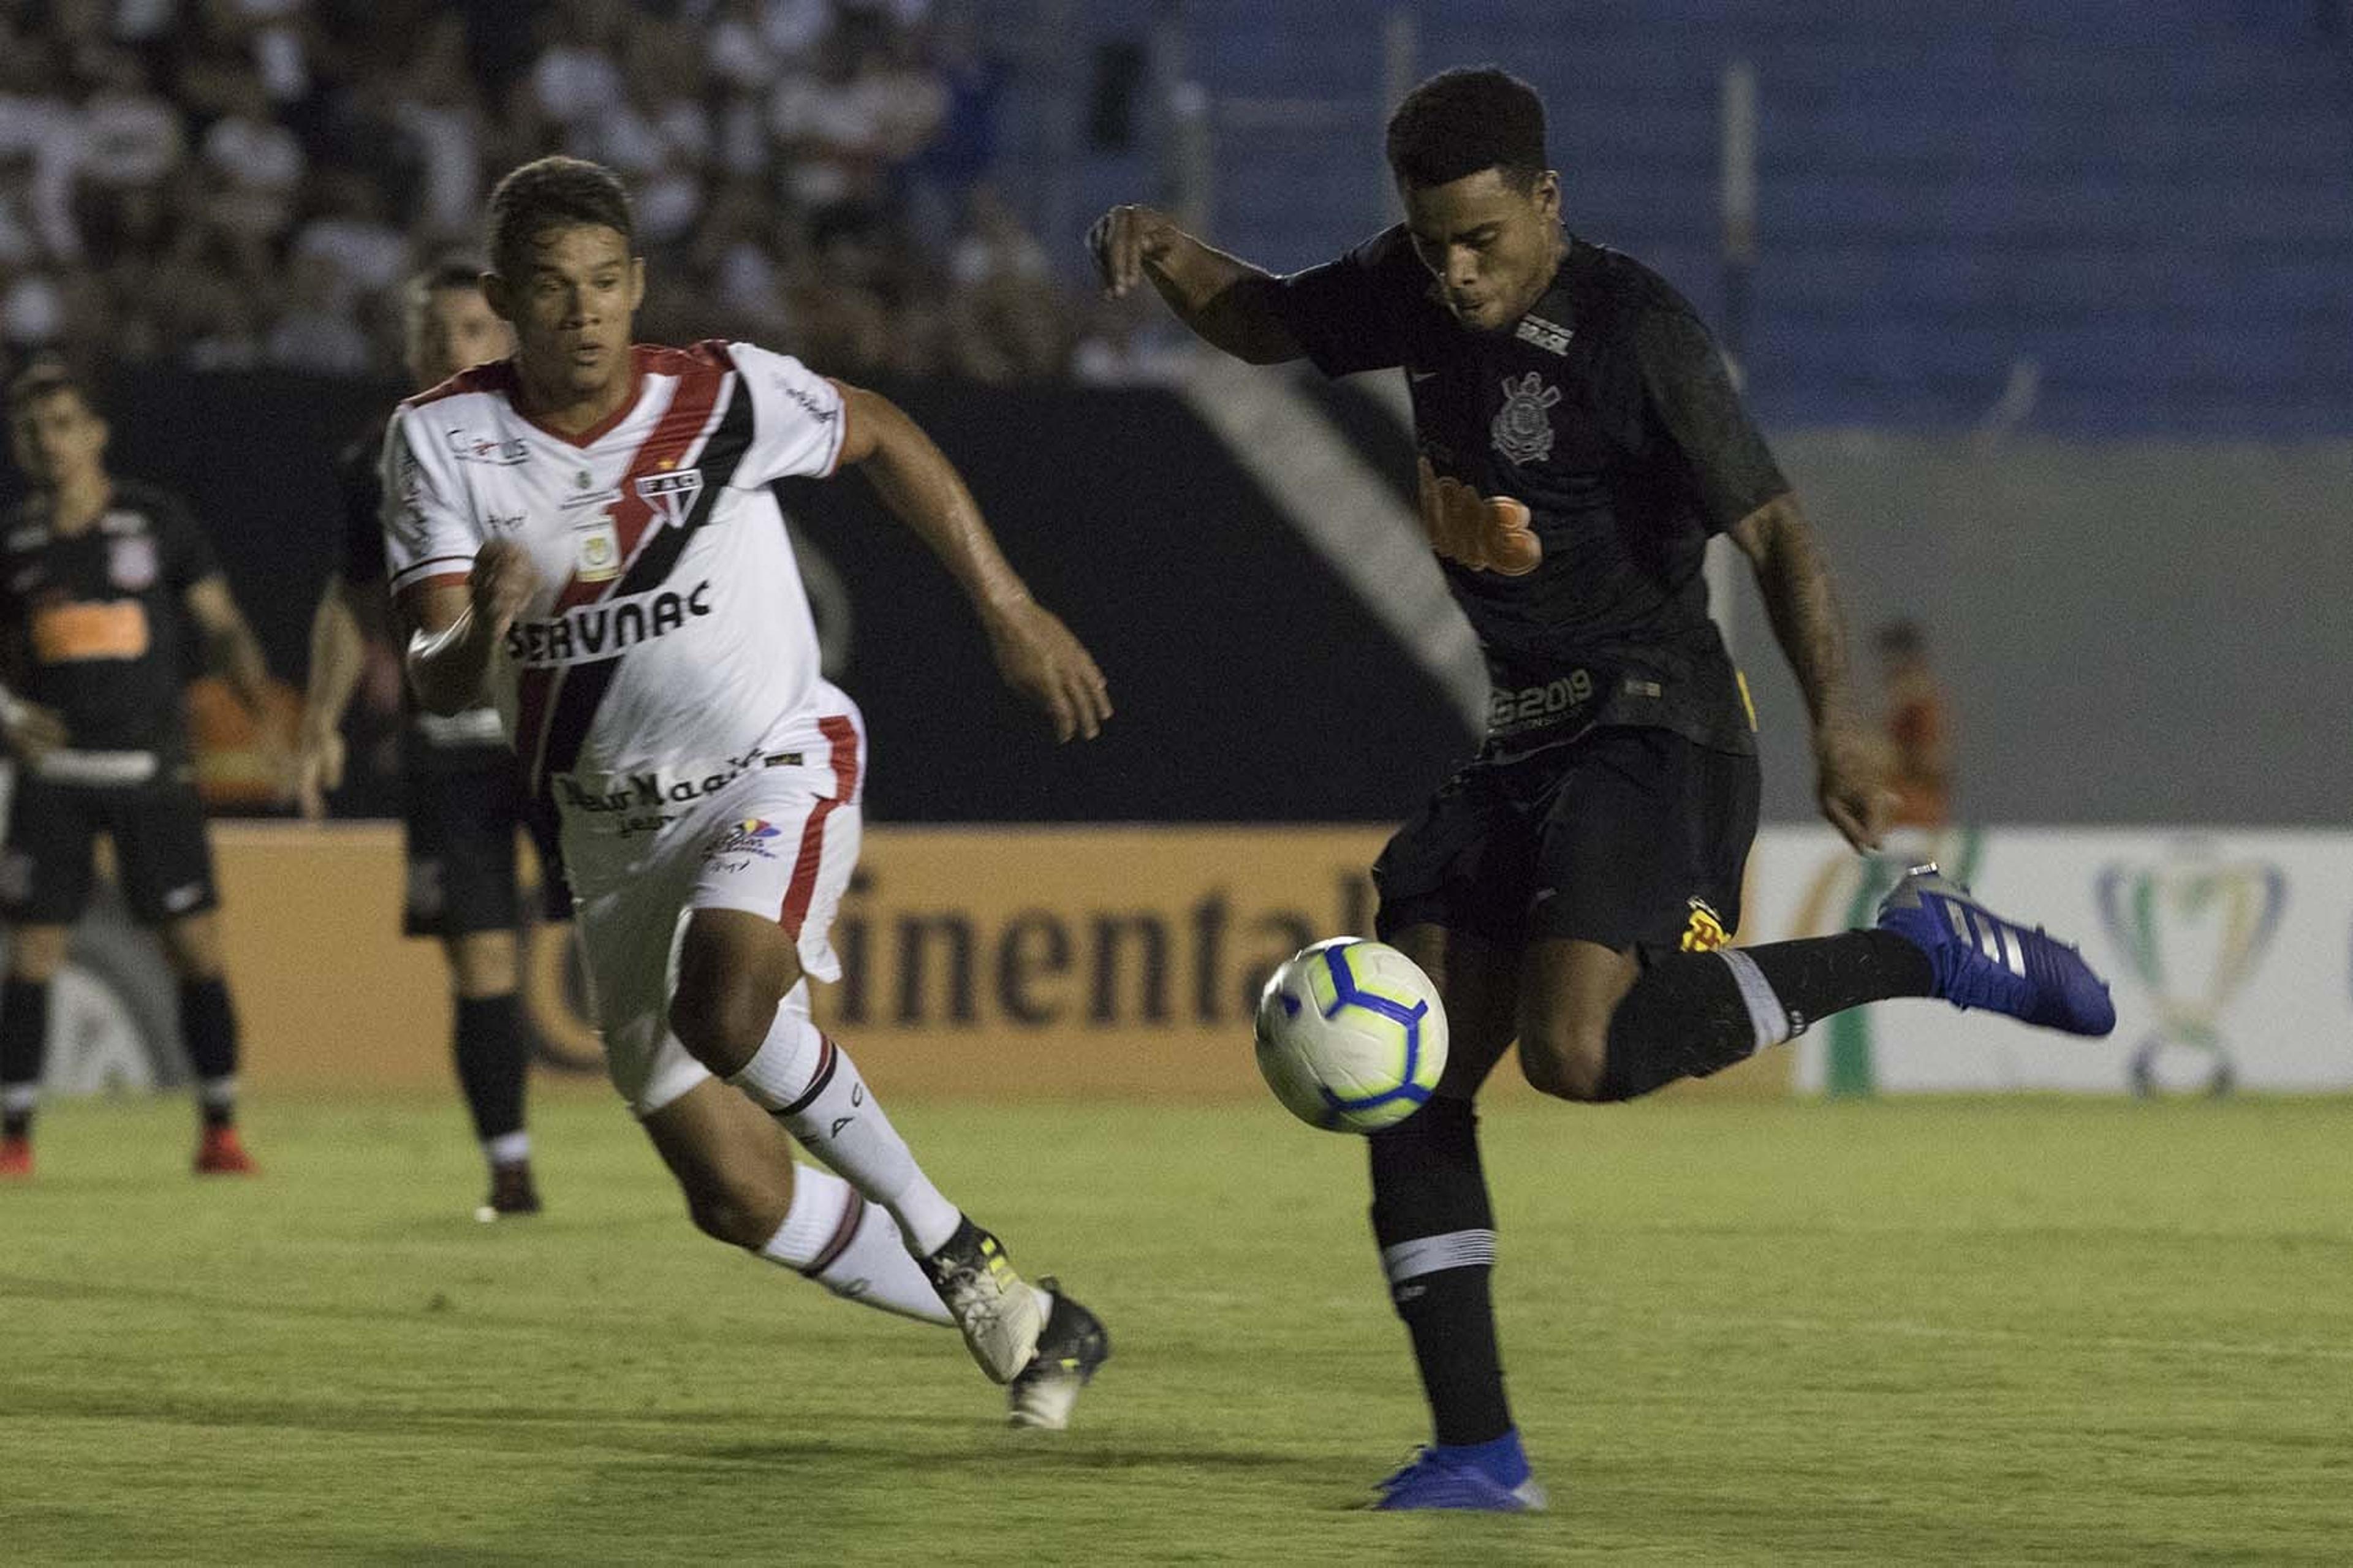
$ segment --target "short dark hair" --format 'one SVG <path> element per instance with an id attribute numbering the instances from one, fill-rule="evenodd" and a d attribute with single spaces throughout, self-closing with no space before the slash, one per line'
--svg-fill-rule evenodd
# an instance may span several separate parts
<path id="1" fill-rule="evenodd" d="M 6 417 L 12 422 L 32 405 L 58 394 L 70 392 L 78 396 L 86 409 L 95 414 L 99 405 L 90 381 L 69 363 L 53 357 L 35 360 L 9 382 L 5 395 Z"/>
<path id="2" fill-rule="evenodd" d="M 615 229 L 634 247 L 634 221 L 628 195 L 618 176 L 602 165 L 572 157 L 548 156 L 520 166 L 502 178 L 491 193 L 489 209 L 489 246 L 492 265 L 504 276 L 517 277 L 528 267 L 529 248 L 539 236 L 554 227 L 596 226 Z"/>
<path id="3" fill-rule="evenodd" d="M 482 293 L 482 261 L 476 257 L 435 257 L 413 272 L 400 291 L 401 301 L 413 310 L 420 310 L 427 301 L 444 289 L 472 289 L 475 294 Z"/>
<path id="4" fill-rule="evenodd" d="M 1521 189 L 1526 189 L 1549 165 L 1546 149 L 1546 115 L 1541 99 L 1530 84 L 1493 66 L 1450 68 L 1419 84 L 1401 102 L 1388 122 L 1386 150 L 1392 174 L 1403 184 L 1424 188 L 1445 184 L 1495 167 Z"/>

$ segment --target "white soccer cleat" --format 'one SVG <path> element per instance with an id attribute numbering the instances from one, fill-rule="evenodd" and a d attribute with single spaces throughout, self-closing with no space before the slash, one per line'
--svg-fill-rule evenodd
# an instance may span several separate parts
<path id="1" fill-rule="evenodd" d="M 1034 1358 L 1012 1382 L 1009 1393 L 1009 1422 L 1014 1426 L 1059 1431 L 1066 1428 L 1079 1394 L 1112 1352 L 1107 1332 L 1093 1313 L 1063 1292 L 1051 1277 L 1040 1280 L 1040 1288 L 1052 1303 Z"/>
<path id="2" fill-rule="evenodd" d="M 994 1383 L 1010 1384 L 1034 1358 L 1050 1308 L 1048 1296 L 1018 1278 L 997 1238 L 965 1217 L 946 1244 L 919 1261 L 960 1330 L 973 1357 Z"/>

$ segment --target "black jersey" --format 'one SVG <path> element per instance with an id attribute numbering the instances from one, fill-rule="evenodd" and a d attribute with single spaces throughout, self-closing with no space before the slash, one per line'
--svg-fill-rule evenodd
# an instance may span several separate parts
<path id="1" fill-rule="evenodd" d="M 1453 592 L 1481 641 L 1492 679 L 1488 744 L 1498 754 L 1520 753 L 1608 723 L 1662 727 L 1719 750 L 1755 751 L 1746 697 L 1706 607 L 1705 542 L 1788 488 L 1740 404 L 1712 340 L 1687 303 L 1662 278 L 1624 255 L 1574 238 L 1546 292 L 1508 332 L 1473 332 L 1454 321 L 1401 225 L 1335 261 L 1283 279 L 1276 310 L 1317 367 L 1331 376 L 1401 366 L 1409 377 L 1419 453 L 1420 514 Z"/>
<path id="2" fill-rule="evenodd" d="M 386 592 L 388 574 L 381 514 L 381 460 L 387 421 L 380 420 L 340 455 L 336 471 L 342 507 L 341 572 L 345 581 L 364 592 Z M 448 717 L 432 714 L 418 708 L 403 682 L 403 764 L 408 771 L 436 773 L 511 765 L 512 758 L 495 708 L 486 703 Z"/>
<path id="3" fill-rule="evenodd" d="M 9 510 L 0 538 L 0 617 L 26 699 L 59 714 L 72 751 L 150 752 L 165 761 L 187 755 L 183 688 L 196 667 L 200 637 L 185 602 L 188 587 L 220 570 L 212 547 L 184 504 L 161 489 L 131 481 L 114 481 L 107 508 L 90 525 L 74 533 L 59 532 L 52 523 L 52 497 L 37 493 Z"/>

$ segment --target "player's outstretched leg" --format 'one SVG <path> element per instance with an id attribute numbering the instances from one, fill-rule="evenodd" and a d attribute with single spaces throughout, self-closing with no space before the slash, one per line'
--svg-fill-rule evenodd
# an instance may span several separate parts
<path id="1" fill-rule="evenodd" d="M 962 1327 L 966 1320 L 954 1310 L 968 1286 L 946 1275 L 960 1267 L 956 1240 L 922 1258 L 912 1252 L 893 1215 L 831 1171 L 796 1165 L 791 1207 L 780 1227 L 757 1249 L 763 1257 L 799 1272 L 844 1298 L 927 1321 Z M 1045 1314 L 1030 1356 L 1010 1380 L 1010 1420 L 1012 1425 L 1059 1430 L 1067 1426 L 1079 1393 L 1110 1354 L 1108 1338 L 1095 1316 L 1047 1277 L 1037 1283 Z M 957 1236 L 970 1232 L 973 1254 L 1002 1259 L 994 1237 L 961 1220 Z"/>
<path id="2" fill-rule="evenodd" d="M 896 1224 L 904 1255 L 914 1258 L 977 1363 L 993 1381 L 1010 1384 L 1011 1420 L 1017 1425 L 1060 1429 L 1066 1425 L 1077 1394 L 1110 1354 L 1108 1338 L 1092 1313 L 1050 1281 L 1034 1287 L 1020 1279 L 998 1238 L 966 1217 L 930 1181 L 863 1081 L 854 1061 L 808 1019 L 805 983 L 786 998 L 759 1052 L 731 1079 L 811 1153 Z"/>
<path id="3" fill-rule="evenodd" d="M 814 1026 L 796 951 L 774 922 L 723 908 L 696 910 L 681 942 L 670 1023 L 690 1052 L 766 1111 L 808 1152 L 895 1222 L 903 1242 L 987 1376 L 1012 1388 L 1012 1419 L 1021 1425 L 1057 1426 L 1067 1421 L 1070 1403 L 1110 1352 L 1099 1322 L 1063 1293 L 1033 1287 L 1018 1276 L 997 1238 L 970 1220 L 932 1184 L 844 1051 Z"/>
<path id="4" fill-rule="evenodd" d="M 1926 955 L 1935 975 L 1934 994 L 1964 1010 L 1981 1007 L 2034 1025 L 2084 1036 L 2103 1037 L 2113 1031 L 2116 1017 L 2108 985 L 2093 972 L 2075 947 L 2058 942 L 2039 926 L 2029 928 L 1997 916 L 1972 897 L 1966 887 L 1945 879 L 1934 862 L 1913 868 L 1883 901 L 1875 924 L 1913 942 Z"/>
<path id="5" fill-rule="evenodd" d="M 917 1260 L 907 1252 L 892 1218 L 830 1171 L 796 1164 L 786 1133 L 765 1110 L 722 1083 L 706 1079 L 644 1115 L 643 1126 L 684 1192 L 693 1221 L 706 1233 L 812 1279 L 835 1294 L 873 1308 L 944 1325 L 953 1322 Z"/>
<path id="6" fill-rule="evenodd" d="M 972 1222 L 931 1183 L 849 1057 L 809 1019 L 805 981 L 776 1007 L 770 1028 L 754 1054 L 728 1079 L 773 1116 L 809 1152 L 887 1213 L 965 1337 L 976 1362 L 994 1382 L 1008 1384 L 1029 1363 L 1050 1309 L 1042 1293 L 1018 1278 L 997 1238 Z"/>
<path id="7" fill-rule="evenodd" d="M 1765 1048 L 1792 1039 L 1820 1018 L 1868 1003 L 1898 997 L 1938 997 L 2081 1035 L 2105 1035 L 2116 1019 L 2105 986 L 2075 952 L 2042 932 L 2000 919 L 1927 868 L 1909 875 L 1889 897 L 1875 928 L 1751 947 L 1669 954 L 1637 972 L 1634 959 L 1568 941 L 1532 944 L 1532 966 L 1541 977 L 1524 1002 L 1521 1056 L 1530 1080 L 1546 1092 L 1577 1100 L 1613 1101 L 1635 1098 L 1683 1078 L 1706 1076 Z M 1624 990 L 1604 1023 L 1588 1026 L 1577 1021 L 1596 961 L 1622 966 Z"/>

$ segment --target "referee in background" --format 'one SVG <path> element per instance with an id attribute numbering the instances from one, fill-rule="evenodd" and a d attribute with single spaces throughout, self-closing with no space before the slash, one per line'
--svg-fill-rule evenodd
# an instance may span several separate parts
<path id="1" fill-rule="evenodd" d="M 13 450 L 31 492 L 0 521 L 0 650 L 7 689 L 0 694 L 0 727 L 18 771 L 0 868 L 0 911 L 11 936 L 5 983 L 0 983 L 0 1179 L 33 1174 L 31 1130 L 46 1055 L 51 986 L 92 888 L 94 837 L 111 838 L 122 888 L 135 918 L 157 931 L 178 982 L 181 1029 L 203 1116 L 194 1170 L 199 1174 L 248 1174 L 255 1169 L 234 1128 L 239 1036 L 224 972 L 212 861 L 184 714 L 184 686 L 198 649 L 251 713 L 261 715 L 269 679 L 261 650 L 237 606 L 209 543 L 183 502 L 154 488 L 110 477 L 103 463 L 110 431 L 87 385 L 61 364 L 38 363 L 11 383 L 5 399 Z"/>

